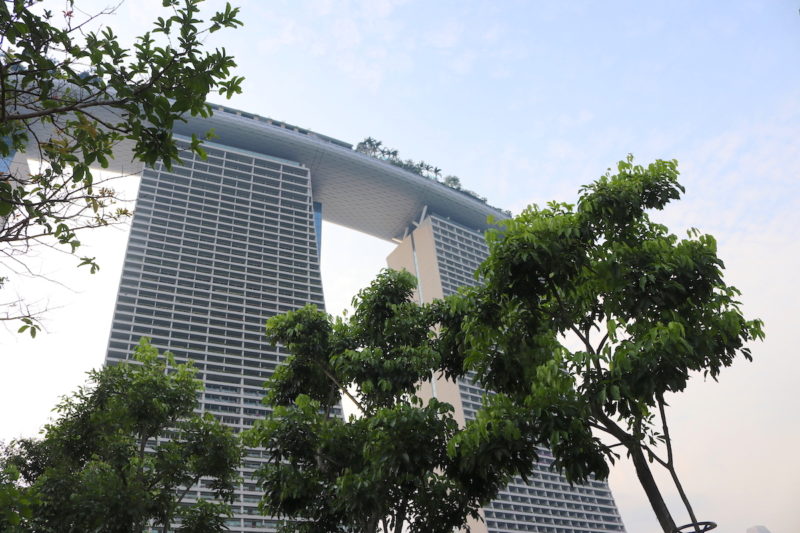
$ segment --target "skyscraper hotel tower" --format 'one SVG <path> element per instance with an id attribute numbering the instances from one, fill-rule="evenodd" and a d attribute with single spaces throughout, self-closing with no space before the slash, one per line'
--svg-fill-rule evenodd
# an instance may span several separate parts
<path id="1" fill-rule="evenodd" d="M 454 292 L 459 286 L 475 282 L 471 274 L 487 252 L 482 237 L 488 214 L 502 219 L 504 214 L 469 195 L 353 150 L 351 145 L 314 132 L 233 109 L 216 106 L 213 118 L 190 120 L 174 132 L 183 140 L 183 163 L 168 170 L 159 165 L 144 169 L 117 298 L 107 357 L 109 364 L 126 359 L 141 336 L 151 336 L 154 346 L 173 352 L 179 361 L 193 359 L 205 384 L 201 407 L 234 428 L 246 429 L 264 415 L 262 383 L 288 355 L 281 347 L 274 348 L 264 340 L 263 325 L 267 318 L 311 303 L 324 306 L 319 263 L 322 218 L 399 244 L 389 258 L 389 267 L 407 269 L 419 277 L 418 297 L 425 302 Z M 522 531 L 555 533 L 625 531 L 610 492 L 604 481 L 571 487 L 562 477 L 548 470 L 548 453 L 543 450 L 541 463 L 529 484 L 516 479 L 483 511 L 485 522 L 474 526 L 473 531 L 500 532 Z M 277 521 L 259 515 L 257 503 L 261 495 L 251 474 L 261 461 L 260 450 L 250 450 L 243 466 L 242 481 L 228 526 L 232 532 L 273 532 Z M 462 422 L 475 415 L 482 391 L 466 380 L 457 383 L 438 381 L 428 391 L 453 404 Z M 202 160 L 185 149 L 192 134 L 212 128 L 218 137 L 207 145 L 208 159 Z M 202 482 L 189 492 L 196 499 L 212 493 Z"/>

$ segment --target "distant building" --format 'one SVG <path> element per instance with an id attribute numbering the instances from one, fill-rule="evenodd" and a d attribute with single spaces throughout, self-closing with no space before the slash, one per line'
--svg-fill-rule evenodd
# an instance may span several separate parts
<path id="1" fill-rule="evenodd" d="M 283 347 L 273 348 L 264 340 L 263 323 L 268 317 L 312 303 L 324 307 L 319 262 L 321 218 L 399 244 L 388 260 L 391 267 L 405 267 L 420 278 L 419 296 L 425 301 L 454 292 L 458 286 L 474 282 L 471 274 L 487 252 L 482 239 L 488 214 L 501 219 L 505 214 L 464 193 L 357 152 L 349 144 L 310 131 L 240 111 L 219 107 L 210 119 L 192 119 L 175 130 L 181 141 L 183 163 L 169 170 L 160 165 L 144 169 L 125 260 L 110 337 L 107 362 L 113 363 L 126 359 L 141 336 L 151 336 L 154 346 L 173 352 L 179 361 L 194 360 L 205 384 L 201 407 L 237 430 L 247 429 L 267 412 L 260 403 L 263 383 L 287 355 Z M 597 482 L 572 487 L 560 476 L 547 470 L 551 456 L 543 449 L 543 459 L 530 486 L 517 479 L 484 511 L 486 522 L 472 531 L 507 532 L 518 531 L 555 533 L 625 531 L 606 483 Z M 262 461 L 260 449 L 249 450 L 229 529 L 238 532 L 274 532 L 276 521 L 258 515 L 259 494 L 252 474 Z M 456 383 L 437 382 L 435 393 L 455 406 L 461 422 L 474 416 L 482 391 L 467 381 Z M 214 128 L 218 139 L 207 145 L 208 159 L 203 161 L 186 150 L 190 136 Z M 189 492 L 189 499 L 209 495 L 211 490 L 201 482 Z"/>

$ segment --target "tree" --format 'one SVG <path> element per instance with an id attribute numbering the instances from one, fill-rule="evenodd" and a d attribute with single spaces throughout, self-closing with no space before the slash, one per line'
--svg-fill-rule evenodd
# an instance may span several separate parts
<path id="1" fill-rule="evenodd" d="M 460 180 L 457 176 L 451 175 L 447 175 L 444 179 L 443 183 L 448 186 L 454 189 L 461 190 L 461 184 Z"/>
<path id="2" fill-rule="evenodd" d="M 40 0 L 18 0 L 0 3 L 0 224 L 0 252 L 4 257 L 0 286 L 15 272 L 26 269 L 25 255 L 33 244 L 57 245 L 73 255 L 79 251 L 79 232 L 124 220 L 131 212 L 114 204 L 118 197 L 106 178 L 95 178 L 93 167 L 107 168 L 122 142 L 128 143 L 134 158 L 149 165 L 161 160 L 168 168 L 179 157 L 171 132 L 174 124 L 187 114 L 205 116 L 211 113 L 206 97 L 215 90 L 228 97 L 241 91 L 242 78 L 230 74 L 236 62 L 222 49 L 205 51 L 202 42 L 208 32 L 239 26 L 238 9 L 229 6 L 211 16 L 206 26 L 199 18 L 201 0 L 163 0 L 163 5 L 171 10 L 171 16 L 157 19 L 152 30 L 137 38 L 131 50 L 122 47 L 110 27 L 98 32 L 88 30 L 98 16 L 110 14 L 109 10 L 87 17 L 68 0 L 61 14 L 49 10 Z M 38 328 L 37 314 L 21 300 L 4 302 L 0 320 L 25 320 L 21 329 L 35 335 Z M 9 164 L 16 152 L 41 162 L 38 169 L 29 173 L 26 164 L 19 168 Z M 97 268 L 94 258 L 82 257 L 79 264 Z M 191 148 L 202 154 L 200 139 L 194 137 Z"/>
<path id="3" fill-rule="evenodd" d="M 358 143 L 355 149 L 358 152 L 363 153 L 372 157 L 379 157 L 383 155 L 383 150 L 384 150 L 382 142 L 378 140 L 371 137 L 368 137 Z"/>
<path id="4" fill-rule="evenodd" d="M 11 465 L 4 465 L 0 470 L 0 531 L 9 532 L 17 531 L 23 520 L 31 517 L 31 510 L 32 504 L 31 495 L 26 491 L 24 487 L 20 487 L 18 481 L 20 476 L 18 469 Z"/>
<path id="5" fill-rule="evenodd" d="M 508 480 L 505 472 L 492 468 L 497 457 L 487 448 L 467 457 L 449 452 L 448 445 L 460 431 L 451 405 L 433 398 L 425 403 L 419 395 L 418 384 L 431 379 L 432 371 L 448 372 L 449 357 L 439 351 L 440 339 L 432 327 L 447 320 L 450 315 L 443 305 L 421 306 L 410 301 L 417 281 L 407 272 L 385 271 L 354 299 L 355 312 L 349 321 L 335 320 L 312 306 L 269 319 L 266 332 L 272 342 L 285 344 L 292 355 L 273 375 L 265 403 L 273 408 L 271 417 L 257 423 L 247 436 L 248 445 L 265 447 L 269 460 L 257 473 L 265 492 L 261 504 L 262 513 L 288 519 L 282 532 L 354 532 L 365 533 L 406 531 L 424 533 L 448 532 L 465 525 L 468 516 L 477 517 L 478 508 Z M 362 416 L 345 419 L 332 415 L 343 394 L 351 399 Z"/>
<path id="6" fill-rule="evenodd" d="M 739 292 L 724 282 L 715 239 L 692 228 L 684 240 L 668 232 L 667 228 L 650 220 L 647 211 L 661 209 L 681 195 L 676 161 L 656 161 L 644 169 L 630 157 L 618 164 L 618 174 L 608 174 L 582 189 L 577 205 L 550 203 L 544 208 L 533 205 L 514 219 L 499 222 L 500 229 L 488 233 L 489 256 L 477 273 L 484 284 L 463 294 L 460 333 L 453 336 L 453 348 L 464 356 L 464 370 L 471 370 L 482 387 L 497 393 L 486 399 L 486 406 L 473 427 L 454 439 L 452 446 L 466 449 L 492 442 L 484 427 L 514 421 L 524 438 L 553 450 L 554 464 L 571 482 L 607 476 L 619 445 L 632 460 L 640 482 L 665 533 L 677 529 L 652 474 L 651 463 L 667 469 L 691 518 L 694 531 L 710 530 L 712 523 L 699 523 L 677 475 L 666 413 L 668 394 L 684 391 L 693 372 L 717 379 L 722 369 L 731 365 L 738 355 L 751 359 L 747 341 L 763 338 L 761 321 L 744 319 L 737 299 Z"/>
<path id="7" fill-rule="evenodd" d="M 387 162 L 393 165 L 431 180 L 436 181 L 475 199 L 483 203 L 487 203 L 487 199 L 473 191 L 462 188 L 460 180 L 457 176 L 453 175 L 445 176 L 442 180 L 442 173 L 441 169 L 422 161 L 417 162 L 411 159 L 400 159 L 398 150 L 388 148 L 380 141 L 371 137 L 367 137 L 356 145 L 355 151 L 362 153 Z M 511 216 L 511 212 L 505 211 L 504 212 Z"/>
<path id="8" fill-rule="evenodd" d="M 144 338 L 136 350 L 134 363 L 123 363 L 90 373 L 90 385 L 65 398 L 56 408 L 61 417 L 44 428 L 44 438 L 17 441 L 7 447 L 0 462 L 0 472 L 10 473 L 9 479 L 0 478 L 0 496 L 7 493 L 20 510 L 5 517 L 7 525 L 17 523 L 21 531 L 61 532 L 76 531 L 140 532 L 147 526 L 160 527 L 163 532 L 169 532 L 178 518 L 182 523 L 179 531 L 222 531 L 238 476 L 236 469 L 241 460 L 241 446 L 232 431 L 208 414 L 201 415 L 194 412 L 198 405 L 197 394 L 202 386 L 190 364 L 177 365 L 169 352 L 159 357 L 157 350 Z M 218 501 L 182 502 L 188 490 L 203 477 Z"/>

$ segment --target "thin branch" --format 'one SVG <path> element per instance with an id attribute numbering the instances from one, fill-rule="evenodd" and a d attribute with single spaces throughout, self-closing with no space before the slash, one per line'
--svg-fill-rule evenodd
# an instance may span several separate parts
<path id="1" fill-rule="evenodd" d="M 3 63 L 0 67 L 0 101 L 2 101 L 2 109 L 0 109 L 0 122 L 6 122 L 6 70 L 8 66 Z"/>
<path id="2" fill-rule="evenodd" d="M 327 377 L 356 405 L 362 413 L 366 415 L 367 412 L 363 405 L 351 395 L 349 391 L 338 382 L 338 381 L 324 366 L 320 365 L 320 367 Z"/>
<path id="3" fill-rule="evenodd" d="M 93 120 L 101 125 L 107 129 L 111 131 L 122 133 L 130 133 L 131 129 L 129 128 L 125 128 L 122 123 L 115 124 L 115 125 L 102 120 L 87 110 L 83 110 L 80 112 L 88 116 Z"/>
<path id="4" fill-rule="evenodd" d="M 177 497 L 176 503 L 180 504 L 182 500 L 193 486 L 196 485 L 199 480 L 201 476 L 201 475 L 197 474 L 191 483 L 187 484 L 187 486 L 185 490 L 184 489 L 178 498 Z"/>
<path id="5" fill-rule="evenodd" d="M 670 474 L 691 519 L 694 525 L 698 523 L 696 516 L 676 472 L 673 460 L 673 454 L 670 435 L 665 412 L 665 402 L 662 394 L 660 392 L 657 396 L 659 411 L 662 421 L 662 426 L 667 450 L 669 466 L 667 468 Z M 699 526 L 695 525 L 695 531 L 700 532 Z"/>
<path id="6" fill-rule="evenodd" d="M 141 474 L 143 468 L 143 460 L 148 439 L 143 435 L 140 439 L 140 444 L 138 453 L 139 461 L 139 467 L 138 469 Z"/>
<path id="7" fill-rule="evenodd" d="M 588 337 L 583 334 L 578 328 L 573 325 L 570 325 L 570 330 L 574 332 L 579 338 L 583 343 L 588 353 L 596 355 L 594 348 L 592 347 Z M 558 288 L 553 286 L 551 281 L 550 285 L 554 296 L 561 310 L 564 311 L 566 308 L 559 294 Z M 595 366 L 598 371 L 601 370 L 598 363 L 595 359 Z"/>
<path id="8" fill-rule="evenodd" d="M 333 405 L 333 402 L 335 398 L 335 393 L 336 391 L 332 389 L 330 392 L 328 399 L 327 406 L 326 404 L 325 417 L 326 419 L 330 419 Z"/>
<path id="9" fill-rule="evenodd" d="M 19 120 L 24 121 L 45 116 L 54 115 L 59 115 L 88 108 L 103 106 L 118 106 L 123 105 L 129 102 L 131 98 L 120 98 L 116 99 L 99 101 L 83 101 L 72 104 L 54 108 L 42 109 L 38 111 L 34 112 L 12 115 L 7 116 L 6 121 Z"/>
<path id="10" fill-rule="evenodd" d="M 673 462 L 673 454 L 670 435 L 669 434 L 669 429 L 667 423 L 665 411 L 665 402 L 662 394 L 658 394 L 657 398 L 659 410 L 662 422 L 662 428 L 664 432 L 664 436 L 667 449 L 668 459 L 667 459 L 670 464 L 674 463 Z"/>
<path id="11" fill-rule="evenodd" d="M 401 504 L 399 509 L 395 516 L 395 524 L 394 533 L 402 533 L 403 525 L 405 518 L 407 510 L 407 501 L 408 500 L 404 499 Z"/>
<path id="12" fill-rule="evenodd" d="M 602 425 L 595 422 L 589 422 L 589 426 L 595 429 L 602 431 L 611 435 L 615 435 L 611 431 Z"/>
<path id="13" fill-rule="evenodd" d="M 601 340 L 596 350 L 597 354 L 601 354 L 603 347 L 604 349 L 605 344 L 607 341 L 609 336 L 607 332 L 606 333 Z"/>
<path id="14" fill-rule="evenodd" d="M 585 348 L 586 348 L 588 353 L 594 354 L 594 350 L 589 341 L 578 328 L 573 325 L 569 327 L 580 339 L 584 344 Z"/>
<path id="15" fill-rule="evenodd" d="M 603 412 L 601 407 L 595 405 L 591 405 L 591 410 L 594 417 L 600 421 L 604 427 L 604 430 L 616 438 L 619 442 L 623 443 L 626 447 L 630 448 L 636 440 L 634 436 L 625 431 L 608 416 Z"/>
<path id="16" fill-rule="evenodd" d="M 29 266 L 15 256 L 8 254 L 3 254 L 9 259 L 21 265 L 23 269 L 27 271 L 27 274 L 16 270 L 10 267 L 6 264 L 2 265 L 3 268 L 19 276 L 41 279 L 59 286 L 73 293 L 77 293 L 76 290 L 64 283 L 51 278 L 44 274 L 38 273 L 34 273 Z M 68 255 L 72 255 L 57 248 L 52 247 L 55 251 L 63 252 Z M 46 243 L 40 243 L 45 246 L 52 246 Z"/>
<path id="17" fill-rule="evenodd" d="M 75 6 L 72 9 L 79 12 L 87 17 L 86 19 L 76 26 L 71 26 L 71 20 L 65 33 L 72 33 L 77 31 L 83 35 L 82 28 L 89 23 L 100 17 L 114 14 L 124 2 L 124 0 L 120 0 L 115 7 L 107 7 L 97 13 L 91 14 L 84 11 Z"/>
<path id="18" fill-rule="evenodd" d="M 665 468 L 669 469 L 669 463 L 657 455 L 653 449 L 646 444 L 642 444 L 642 447 L 647 451 L 649 456 Z"/>

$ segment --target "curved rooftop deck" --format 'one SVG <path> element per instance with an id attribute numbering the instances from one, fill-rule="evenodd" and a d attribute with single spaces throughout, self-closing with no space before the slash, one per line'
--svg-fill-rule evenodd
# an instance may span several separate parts
<path id="1" fill-rule="evenodd" d="M 488 228 L 487 217 L 508 218 L 506 214 L 464 193 L 432 180 L 353 150 L 352 145 L 312 131 L 226 107 L 214 105 L 214 115 L 207 119 L 192 117 L 176 128 L 175 133 L 190 136 L 194 133 L 200 136 L 212 127 L 217 137 L 214 142 L 233 147 L 296 161 L 310 169 L 314 201 L 322 203 L 323 219 L 386 240 L 402 238 L 407 228 L 426 210 L 478 231 Z"/>

